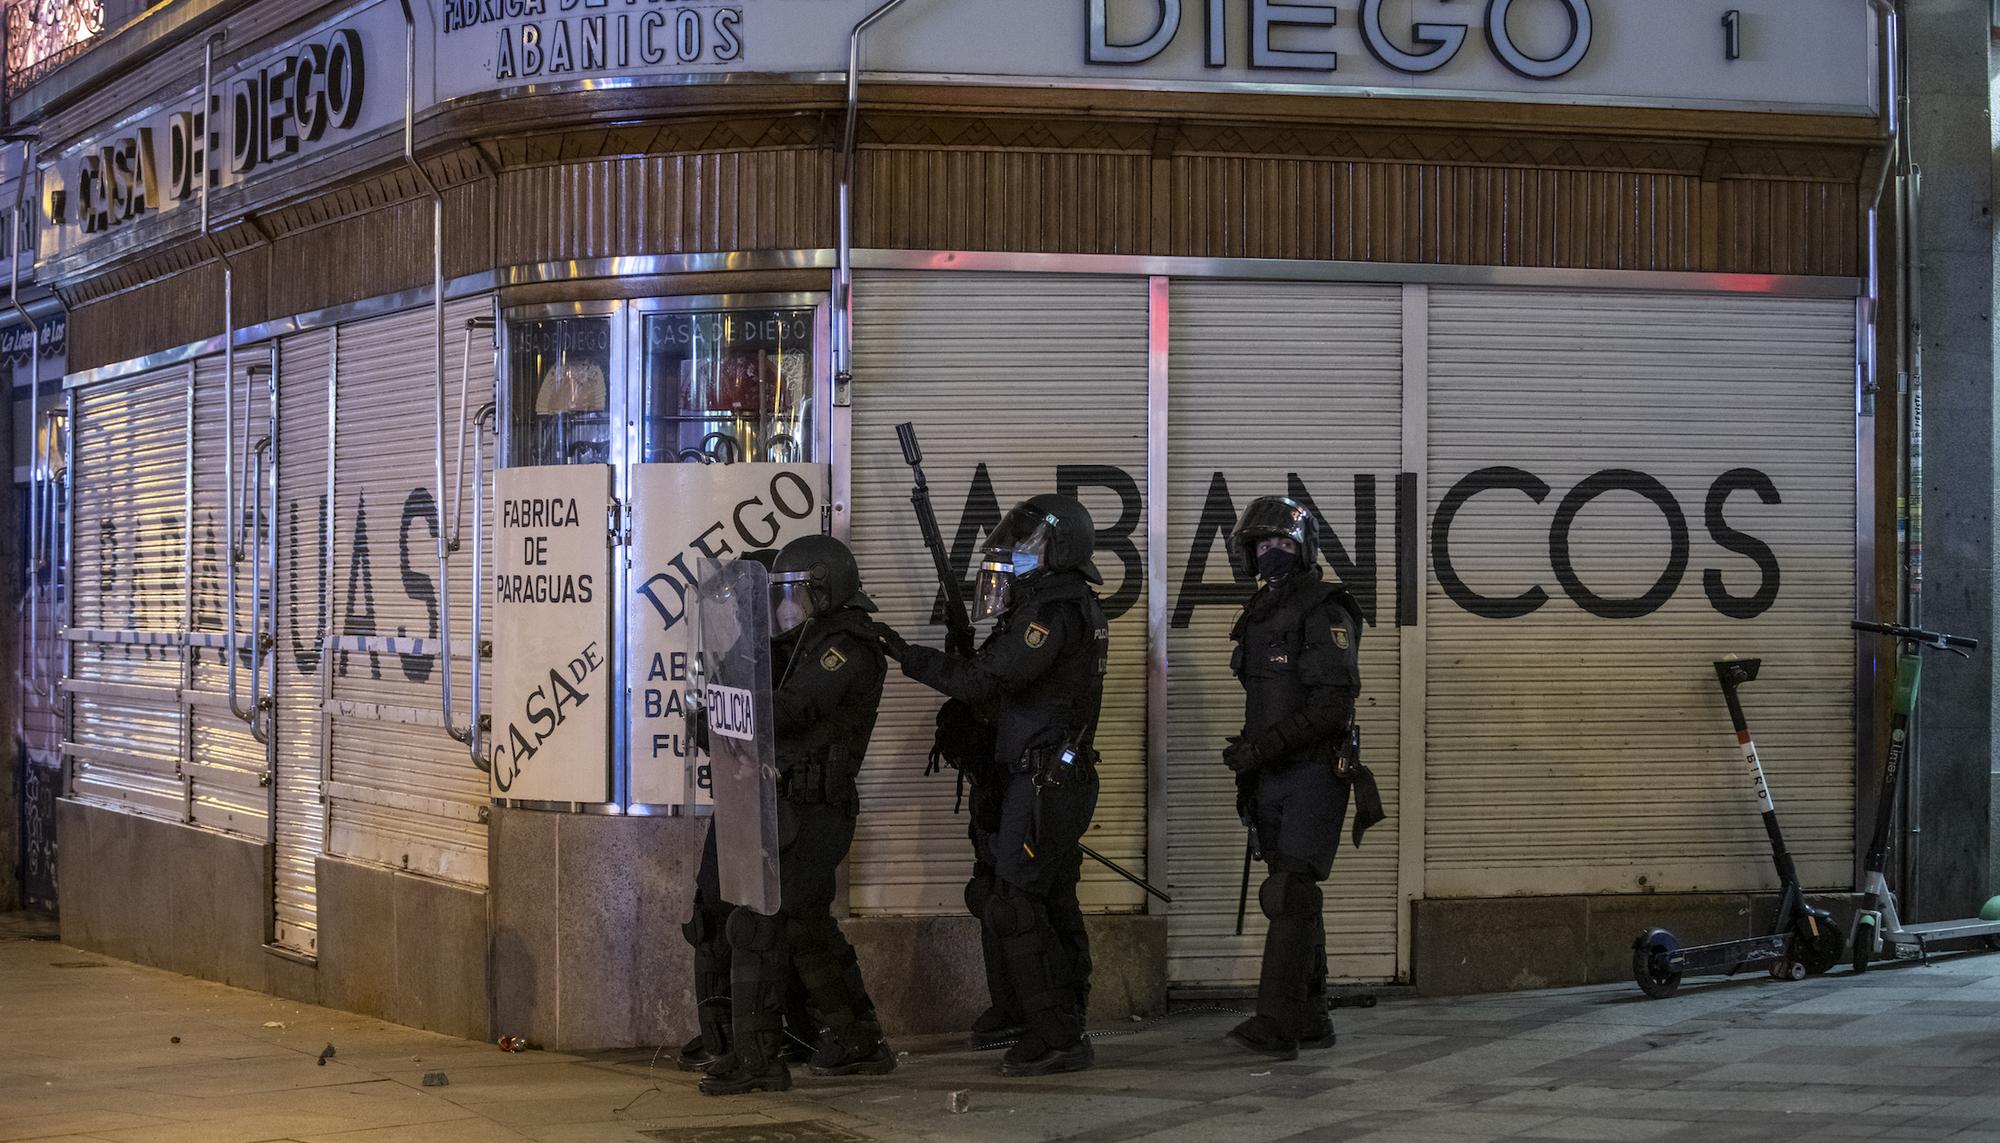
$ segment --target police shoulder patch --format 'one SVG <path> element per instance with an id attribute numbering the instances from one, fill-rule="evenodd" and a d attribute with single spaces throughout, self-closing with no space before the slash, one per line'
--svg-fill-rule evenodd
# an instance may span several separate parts
<path id="1" fill-rule="evenodd" d="M 1346 629 L 1341 626 L 1336 626 L 1331 629 L 1332 642 L 1336 648 L 1344 651 L 1350 647 L 1350 640 Z"/>
<path id="2" fill-rule="evenodd" d="M 1024 643 L 1031 649 L 1038 649 L 1045 645 L 1051 633 L 1049 628 L 1038 623 L 1029 623 L 1024 632 Z"/>
<path id="3" fill-rule="evenodd" d="M 829 647 L 821 657 L 819 661 L 822 668 L 829 672 L 837 672 L 845 665 L 847 658 L 837 648 Z"/>

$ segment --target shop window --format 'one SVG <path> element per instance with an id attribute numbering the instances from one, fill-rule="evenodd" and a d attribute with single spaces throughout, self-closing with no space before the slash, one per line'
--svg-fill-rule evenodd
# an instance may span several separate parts
<path id="1" fill-rule="evenodd" d="M 611 316 L 574 316 L 510 322 L 508 329 L 509 375 L 512 382 L 509 455 L 515 465 L 604 464 L 611 460 L 610 384 L 613 377 Z"/>
<path id="2" fill-rule="evenodd" d="M 814 462 L 816 428 L 813 396 L 815 311 L 811 306 L 710 311 L 654 312 L 644 316 L 642 342 L 641 461 L 648 463 Z"/>

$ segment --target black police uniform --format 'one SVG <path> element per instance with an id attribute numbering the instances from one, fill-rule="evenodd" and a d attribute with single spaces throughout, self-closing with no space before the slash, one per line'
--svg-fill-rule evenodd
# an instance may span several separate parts
<path id="1" fill-rule="evenodd" d="M 1360 687 L 1357 655 L 1362 623 L 1358 607 L 1346 591 L 1323 580 L 1316 566 L 1265 585 L 1254 594 L 1233 629 L 1232 670 L 1245 688 L 1245 725 L 1240 741 L 1253 749 L 1257 764 L 1239 777 L 1239 811 L 1252 823 L 1269 872 L 1259 891 L 1259 903 L 1269 921 L 1259 983 L 1256 1024 L 1277 1038 L 1319 1047 L 1332 1041 L 1325 1001 L 1327 972 L 1320 883 L 1328 878 L 1339 847 L 1351 787 L 1338 755 L 1351 734 Z"/>
<path id="2" fill-rule="evenodd" d="M 730 1079 L 779 1074 L 788 985 L 795 971 L 814 1012 L 829 1032 L 812 1061 L 820 1074 L 891 1070 L 894 1057 L 864 1058 L 881 1044 L 881 1030 L 852 949 L 832 915 L 838 867 L 852 843 L 858 807 L 856 780 L 876 719 L 887 666 L 865 610 L 852 606 L 838 609 L 773 643 L 775 752 L 779 772 L 780 910 L 769 918 L 740 907 L 729 912 L 724 926 L 726 967 L 717 966 L 714 941 L 697 942 L 697 986 L 705 998 L 719 974 L 728 976 L 733 1056 L 711 1070 L 703 1090 Z M 698 895 L 718 898 L 712 828 L 699 877 Z M 704 1032 L 716 1016 L 704 1007 Z"/>
<path id="3" fill-rule="evenodd" d="M 1088 1043 L 1082 1037 L 1091 961 L 1075 892 L 1081 864 L 1080 842 L 1094 812 L 1097 796 L 1096 753 L 1090 748 L 1100 708 L 1108 645 L 1108 624 L 1082 570 L 1045 571 L 1020 583 L 1018 597 L 971 660 L 912 644 L 902 654 L 902 670 L 910 677 L 989 714 L 995 747 L 990 779 L 974 778 L 972 812 L 975 870 L 966 892 L 968 909 L 980 920 L 995 1011 L 1018 1016 L 1025 1029 L 1007 1058 L 1010 1068 L 1069 1052 L 1065 1067 L 1088 1063 Z"/>

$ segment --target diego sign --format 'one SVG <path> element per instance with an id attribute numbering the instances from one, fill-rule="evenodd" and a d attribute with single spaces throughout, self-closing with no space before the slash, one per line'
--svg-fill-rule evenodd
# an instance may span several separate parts
<path id="1" fill-rule="evenodd" d="M 402 21 L 394 5 L 377 3 L 287 46 L 214 76 L 205 108 L 199 85 L 163 107 L 137 116 L 58 156 L 43 173 L 41 257 L 47 258 L 144 218 L 198 202 L 205 182 L 214 191 L 395 121 L 401 109 L 398 85 L 371 82 L 370 59 L 400 60 Z"/>
<path id="2" fill-rule="evenodd" d="M 632 697 L 629 713 L 631 801 L 646 805 L 698 805 L 710 801 L 707 761 L 686 738 L 685 713 L 695 674 L 691 669 L 698 642 L 695 587 L 701 559 L 733 559 L 781 549 L 790 539 L 822 532 L 829 468 L 813 464 L 679 464 L 641 464 L 632 469 L 631 595 L 625 608 Z"/>
<path id="3" fill-rule="evenodd" d="M 873 76 L 924 81 L 1187 88 L 1262 84 L 1305 93 L 1383 92 L 1533 101 L 1742 107 L 1871 114 L 1875 105 L 1875 22 L 1867 0 L 1733 0 L 1724 12 L 1653 0 L 1006 0 L 1002 3 L 912 4 L 870 32 L 862 63 Z M 731 75 L 837 77 L 845 71 L 849 31 L 879 0 L 436 0 L 437 97 L 448 99 L 515 87 L 622 77 L 697 80 Z"/>

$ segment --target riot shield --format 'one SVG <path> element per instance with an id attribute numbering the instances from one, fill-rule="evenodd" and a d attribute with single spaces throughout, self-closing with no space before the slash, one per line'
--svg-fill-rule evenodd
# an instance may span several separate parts
<path id="1" fill-rule="evenodd" d="M 766 915 L 776 914 L 780 905 L 779 846 L 769 615 L 769 574 L 756 561 L 701 559 L 698 564 L 697 605 L 714 808 L 713 819 L 722 899 Z"/>

